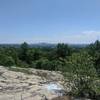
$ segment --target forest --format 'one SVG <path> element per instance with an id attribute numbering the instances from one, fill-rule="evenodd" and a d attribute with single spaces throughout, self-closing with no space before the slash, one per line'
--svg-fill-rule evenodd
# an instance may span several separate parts
<path id="1" fill-rule="evenodd" d="M 24 68 L 32 68 L 45 70 L 56 71 L 61 71 L 65 78 L 65 82 L 67 78 L 68 79 L 72 82 L 74 83 L 73 90 L 71 94 L 76 95 L 84 95 L 84 91 L 86 94 L 86 92 L 90 94 L 88 95 L 94 96 L 94 94 L 99 95 L 100 93 L 100 41 L 96 40 L 95 43 L 92 43 L 82 47 L 72 46 L 62 43 L 58 43 L 56 46 L 52 47 L 46 46 L 48 47 L 33 47 L 29 45 L 29 44 L 25 42 L 18 47 L 10 46 L 3 46 L 5 45 L 0 46 L 0 65 L 11 68 L 12 67 L 14 66 Z"/>

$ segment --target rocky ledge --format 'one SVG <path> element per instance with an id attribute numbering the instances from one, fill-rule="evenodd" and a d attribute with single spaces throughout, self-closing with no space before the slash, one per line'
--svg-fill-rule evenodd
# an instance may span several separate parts
<path id="1" fill-rule="evenodd" d="M 14 67 L 10 68 L 11 69 L 1 66 L 0 67 L 0 100 L 52 100 L 52 99 L 62 95 L 63 92 L 64 94 L 64 89 L 62 84 L 63 82 L 63 76 L 59 73 L 61 72 L 48 71 L 32 69 L 18 68 Z"/>

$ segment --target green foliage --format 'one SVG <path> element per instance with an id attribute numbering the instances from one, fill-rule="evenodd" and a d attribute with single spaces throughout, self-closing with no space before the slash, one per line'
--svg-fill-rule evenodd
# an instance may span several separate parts
<path id="1" fill-rule="evenodd" d="M 94 83 L 96 76 L 96 69 L 94 67 L 93 58 L 86 52 L 81 52 L 79 53 L 73 53 L 71 57 L 69 57 L 68 61 L 66 63 L 67 66 L 64 68 L 63 67 L 63 72 L 66 72 L 64 73 L 65 77 L 69 78 L 67 77 L 69 77 L 70 82 L 73 83 L 73 87 L 71 88 L 73 88 L 73 92 L 76 94 L 79 94 L 82 90 L 83 92 L 87 90 L 90 91 L 94 90 Z"/>
<path id="2" fill-rule="evenodd" d="M 5 57 L 4 62 L 5 65 L 7 66 L 11 66 L 15 65 L 15 62 L 13 58 L 9 56 L 7 57 Z"/>
<path id="3" fill-rule="evenodd" d="M 16 66 L 23 68 L 29 68 L 29 64 L 24 61 L 19 60 Z"/>
<path id="4" fill-rule="evenodd" d="M 21 45 L 20 50 L 19 56 L 21 60 L 27 62 L 28 58 L 27 60 L 27 52 L 29 48 L 28 49 L 28 44 L 25 42 Z"/>
<path id="5" fill-rule="evenodd" d="M 58 71 L 59 70 L 63 67 L 63 63 L 61 61 L 57 60 L 53 60 L 51 61 L 45 58 L 41 59 L 40 59 L 32 62 L 31 67 L 33 68 L 47 70 L 52 70 L 50 71 L 54 70 L 52 71 Z"/>
<path id="6" fill-rule="evenodd" d="M 56 52 L 58 59 L 60 57 L 65 58 L 67 58 L 65 57 L 70 55 L 70 51 L 71 51 L 67 44 L 62 44 L 64 43 L 60 44 L 60 43 L 57 45 Z"/>
<path id="7" fill-rule="evenodd" d="M 0 64 L 6 66 L 11 66 L 15 65 L 15 63 L 14 59 L 10 56 L 6 56 L 1 54 L 0 57 Z"/>
<path id="8" fill-rule="evenodd" d="M 99 77 L 100 75 L 100 41 L 97 40 L 94 44 L 90 44 L 87 48 L 88 53 L 94 58 L 94 67 L 95 67 Z"/>
<path id="9" fill-rule="evenodd" d="M 63 75 L 64 73 L 65 78 L 69 79 L 73 84 L 73 92 L 78 94 L 79 93 L 82 91 L 86 92 L 87 91 L 94 91 L 99 94 L 100 90 L 99 86 L 100 87 L 100 49 L 100 41 L 97 41 L 93 44 L 91 44 L 86 47 L 80 48 L 75 47 L 71 47 L 68 45 L 63 43 L 59 43 L 58 45 L 53 48 L 47 47 L 32 47 L 25 42 L 18 47 L 17 48 L 13 47 L 4 47 L 0 46 L 0 65 L 7 66 L 17 66 L 21 68 L 22 71 L 23 68 L 29 68 L 29 67 L 38 69 L 58 71 L 62 71 Z M 18 71 L 20 70 L 19 68 L 18 68 L 19 69 L 14 69 Z M 24 70 L 23 71 L 27 72 L 28 71 Z"/>

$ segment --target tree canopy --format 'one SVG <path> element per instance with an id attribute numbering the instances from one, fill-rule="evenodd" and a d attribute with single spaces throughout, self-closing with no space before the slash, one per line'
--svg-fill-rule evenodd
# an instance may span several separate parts
<path id="1" fill-rule="evenodd" d="M 100 81 L 100 41 L 97 40 L 96 42 L 86 46 L 85 48 L 84 46 L 80 48 L 76 46 L 71 46 L 67 44 L 61 43 L 60 43 L 53 47 L 48 47 L 50 46 L 44 47 L 33 47 L 29 45 L 29 44 L 25 42 L 18 47 L 10 46 L 0 46 L 0 65 L 11 67 L 11 66 L 24 67 L 28 68 L 32 68 L 55 71 L 61 71 L 63 74 L 65 78 L 69 78 L 69 80 L 74 82 L 74 90 L 78 90 L 78 92 L 83 90 L 87 88 L 95 91 L 98 89 L 93 89 L 94 85 L 94 80 L 97 79 Z M 100 89 L 97 90 L 100 92 Z M 99 86 L 100 88 L 100 83 Z"/>

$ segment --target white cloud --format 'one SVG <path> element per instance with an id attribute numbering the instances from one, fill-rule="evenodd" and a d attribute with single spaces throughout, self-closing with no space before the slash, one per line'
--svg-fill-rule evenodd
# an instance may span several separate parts
<path id="1" fill-rule="evenodd" d="M 71 43 L 77 44 L 78 43 L 82 44 L 83 43 L 90 43 L 96 41 L 97 39 L 100 40 L 100 32 L 98 31 L 85 31 L 80 33 L 74 34 L 70 34 L 64 37 L 64 39 L 62 39 L 62 42 Z"/>
<path id="2" fill-rule="evenodd" d="M 77 44 L 85 44 L 95 42 L 97 39 L 100 40 L 100 31 L 85 31 L 83 32 L 76 33 L 70 34 L 66 33 L 52 34 L 49 36 L 44 36 L 46 37 L 42 36 L 43 37 L 39 36 L 41 37 L 38 36 L 33 39 L 31 39 L 31 44 L 33 42 L 34 43 L 43 42 L 54 43 L 58 43 L 63 42 L 61 43 L 65 42 L 63 43 Z M 29 37 L 29 41 L 30 43 L 30 39 Z"/>
<path id="3" fill-rule="evenodd" d="M 12 34 L 8 36 L 4 35 L 1 34 L 0 39 L 0 43 L 21 43 L 25 41 L 29 43 L 37 43 L 41 42 L 56 43 L 61 42 L 73 44 L 80 44 L 78 43 L 83 44 L 84 42 L 84 44 L 93 42 L 97 40 L 97 39 L 100 40 L 100 31 L 86 31 L 82 32 L 69 34 L 67 33 L 61 33 L 57 34 L 59 33 L 54 34 L 44 35 L 43 36 L 38 34 L 36 35 L 33 34 L 31 37 L 30 35 L 26 37 L 26 36 L 21 37 L 12 35 Z"/>

